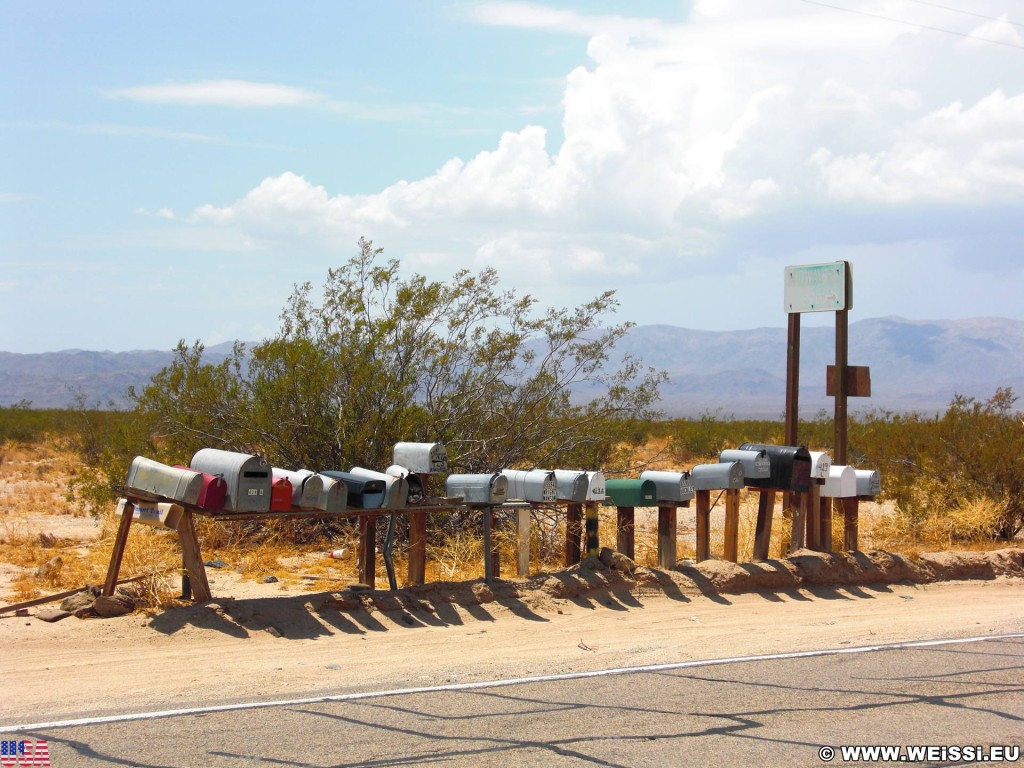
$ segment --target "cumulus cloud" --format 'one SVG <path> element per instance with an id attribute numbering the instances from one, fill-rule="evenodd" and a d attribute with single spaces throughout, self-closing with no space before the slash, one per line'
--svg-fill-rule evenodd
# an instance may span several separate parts
<path id="1" fill-rule="evenodd" d="M 202 205 L 191 214 L 191 221 L 236 228 L 255 241 L 269 243 L 298 239 L 347 250 L 360 234 L 404 247 L 427 268 L 473 263 L 494 265 L 522 276 L 523 282 L 572 284 L 619 279 L 660 283 L 682 270 L 736 255 L 723 252 L 740 224 L 746 234 L 783 213 L 830 205 L 838 218 L 850 202 L 907 206 L 1019 202 L 1024 183 L 1024 81 L 1014 52 L 976 40 L 983 33 L 1011 40 L 1017 31 L 1004 19 L 977 27 L 976 20 L 951 19 L 938 8 L 896 0 L 885 7 L 898 24 L 874 14 L 876 3 L 848 2 L 860 15 L 796 3 L 781 6 L 752 0 L 703 0 L 693 5 L 689 19 L 671 22 L 584 14 L 531 3 L 480 3 L 467 11 L 477 23 L 587 36 L 587 59 L 565 75 L 562 105 L 563 143 L 552 147 L 542 127 L 512 126 L 492 148 L 468 159 L 453 158 L 424 178 L 400 182 L 372 194 L 350 195 L 291 172 L 270 177 L 232 203 Z M 194 97 L 268 105 L 314 105 L 324 99 L 303 89 L 238 90 L 233 98 L 219 87 L 195 90 Z M 745 259 L 759 259 L 757 238 L 747 235 Z M 938 33 L 938 25 L 962 36 Z"/>

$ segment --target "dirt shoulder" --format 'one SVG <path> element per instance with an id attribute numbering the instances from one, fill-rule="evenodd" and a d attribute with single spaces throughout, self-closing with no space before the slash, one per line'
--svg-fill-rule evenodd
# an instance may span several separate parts
<path id="1" fill-rule="evenodd" d="M 885 552 L 826 555 L 804 551 L 788 559 L 740 564 L 711 561 L 673 571 L 639 568 L 629 574 L 592 560 L 568 570 L 520 581 L 440 583 L 393 592 L 304 592 L 277 584 L 252 584 L 221 573 L 213 574 L 213 602 L 111 619 L 69 619 L 49 624 L 33 616 L 0 616 L 0 667 L 9 693 L 0 704 L 0 723 L 9 724 L 117 712 L 187 707 L 212 703 L 409 687 L 765 653 L 867 645 L 886 642 L 1024 631 L 1024 549 L 1007 549 L 986 553 L 939 553 L 911 561 Z"/>

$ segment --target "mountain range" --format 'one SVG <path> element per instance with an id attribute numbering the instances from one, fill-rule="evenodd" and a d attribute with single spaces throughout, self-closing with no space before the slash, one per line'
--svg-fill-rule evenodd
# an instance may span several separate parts
<path id="1" fill-rule="evenodd" d="M 1024 393 L 1024 321 L 1001 318 L 919 321 L 888 317 L 856 321 L 849 325 L 849 364 L 871 367 L 872 397 L 850 399 L 849 410 L 936 411 L 944 409 L 956 393 L 986 399 L 1000 386 Z M 669 380 L 662 387 L 661 409 L 669 416 L 697 416 L 708 413 L 724 417 L 781 419 L 785 406 L 787 335 L 785 328 L 765 328 L 737 331 L 702 331 L 666 325 L 635 326 L 611 355 L 613 363 L 626 351 L 641 358 L 648 366 L 668 372 Z M 68 408 L 79 394 L 90 407 L 125 407 L 128 386 L 140 388 L 174 357 L 172 352 L 151 350 L 123 352 L 68 350 L 54 353 L 26 354 L 0 352 L 0 407 L 28 401 L 35 408 Z M 834 362 L 835 344 L 834 327 L 805 327 L 801 329 L 800 414 L 811 417 L 821 409 L 831 412 L 833 400 L 825 394 L 826 366 Z M 230 342 L 206 349 L 208 360 L 216 363 L 231 352 Z"/>

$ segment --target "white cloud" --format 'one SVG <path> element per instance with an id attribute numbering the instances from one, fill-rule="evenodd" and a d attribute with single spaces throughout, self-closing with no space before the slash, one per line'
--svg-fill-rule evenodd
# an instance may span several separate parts
<path id="1" fill-rule="evenodd" d="M 1024 185 L 1024 73 L 1006 65 L 1007 49 L 924 29 L 934 23 L 970 34 L 972 22 L 939 17 L 939 9 L 892 1 L 885 12 L 916 20 L 917 26 L 796 3 L 780 5 L 751 0 L 696 2 L 686 23 L 590 15 L 528 3 L 481 3 L 467 11 L 479 23 L 589 36 L 588 60 L 566 74 L 562 102 L 564 143 L 554 148 L 540 126 L 511 126 L 494 148 L 467 159 L 453 158 L 425 178 L 399 182 L 372 194 L 348 195 L 291 172 L 271 177 L 233 203 L 201 206 L 190 217 L 194 222 L 231 228 L 262 246 L 298 241 L 346 251 L 364 234 L 429 270 L 461 264 L 493 265 L 529 285 L 607 285 L 611 278 L 662 284 L 682 279 L 688 264 L 739 259 L 740 255 L 720 251 L 739 227 L 773 226 L 774 217 L 817 206 L 843 218 L 851 202 L 911 206 L 1018 202 Z M 281 98 L 302 106 L 326 102 L 319 94 L 300 90 Z M 756 261 L 764 244 L 750 234 L 743 258 Z M 877 4 L 850 0 L 846 6 L 874 14 Z"/>
<path id="2" fill-rule="evenodd" d="M 172 83 L 124 88 L 106 91 L 107 97 L 156 104 L 193 105 L 239 107 L 289 107 L 318 105 L 325 101 L 323 96 L 315 92 L 284 85 L 234 80 L 211 80 L 187 83 Z"/>

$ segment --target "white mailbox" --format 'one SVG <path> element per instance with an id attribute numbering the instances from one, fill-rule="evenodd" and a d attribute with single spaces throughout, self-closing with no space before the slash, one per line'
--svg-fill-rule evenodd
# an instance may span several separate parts
<path id="1" fill-rule="evenodd" d="M 404 478 L 408 485 L 408 492 L 407 497 L 409 503 L 417 503 L 422 502 L 425 497 L 424 484 L 422 478 L 416 473 L 403 466 L 394 463 L 385 470 L 385 474 L 400 478 Z"/>
<path id="2" fill-rule="evenodd" d="M 448 463 L 446 449 L 442 443 L 429 443 L 399 442 L 394 445 L 393 452 L 393 464 L 407 468 L 411 473 L 422 474 L 448 473 Z"/>
<path id="3" fill-rule="evenodd" d="M 557 490 L 557 500 L 576 503 L 586 501 L 590 485 L 586 472 L 580 471 L 555 469 L 554 473 Z"/>
<path id="4" fill-rule="evenodd" d="M 342 480 L 330 477 L 304 469 L 299 469 L 295 474 L 301 477 L 314 476 L 320 480 L 321 486 L 321 494 L 314 507 L 329 514 L 339 514 L 344 513 L 347 507 L 348 488 Z"/>
<path id="5" fill-rule="evenodd" d="M 166 503 L 150 503 L 136 502 L 133 508 L 133 521 L 155 527 L 164 527 L 175 530 L 184 512 L 184 508 L 176 504 Z M 121 497 L 117 503 L 116 517 L 122 517 L 127 500 Z"/>
<path id="6" fill-rule="evenodd" d="M 694 491 L 711 490 L 721 490 L 738 489 L 744 487 L 745 477 L 743 465 L 737 461 L 714 464 L 704 464 L 695 466 L 691 472 Z"/>
<path id="7" fill-rule="evenodd" d="M 647 470 L 641 473 L 640 480 L 650 480 L 654 482 L 657 490 L 657 500 L 659 504 L 665 502 L 672 504 L 687 502 L 695 497 L 695 490 L 693 481 L 689 472 L 660 471 Z"/>
<path id="8" fill-rule="evenodd" d="M 404 509 L 407 505 L 409 493 L 408 479 L 360 467 L 354 467 L 349 471 L 352 475 L 363 478 L 380 480 L 385 483 L 385 490 L 384 499 L 381 507 L 388 510 L 395 509 Z"/>
<path id="9" fill-rule="evenodd" d="M 292 507 L 300 509 L 319 509 L 320 501 L 323 494 L 323 480 L 318 474 L 305 474 L 273 467 L 272 476 L 274 480 L 287 479 L 291 485 L 292 491 Z"/>
<path id="10" fill-rule="evenodd" d="M 508 498 L 533 503 L 551 503 L 557 500 L 557 484 L 553 472 L 542 470 L 515 470 L 505 469 L 500 473 L 508 479 Z"/>
<path id="11" fill-rule="evenodd" d="M 125 482 L 128 488 L 195 506 L 198 502 L 203 489 L 203 478 L 201 472 L 170 466 L 138 455 L 131 463 Z"/>
<path id="12" fill-rule="evenodd" d="M 586 499 L 588 501 L 604 501 L 606 497 L 606 486 L 605 477 L 602 471 L 589 471 L 585 473 L 588 479 L 588 489 Z"/>
<path id="13" fill-rule="evenodd" d="M 271 505 L 271 494 L 272 482 L 271 469 L 262 457 L 210 448 L 205 448 L 198 451 L 192 458 L 190 465 L 192 469 L 223 477 L 227 485 L 227 492 L 224 504 L 224 512 L 269 512 Z"/>
<path id="14" fill-rule="evenodd" d="M 856 485 L 856 495 L 861 498 L 872 499 L 878 496 L 881 492 L 881 483 L 879 470 L 869 470 L 855 469 Z"/>
<path id="15" fill-rule="evenodd" d="M 853 468 L 847 465 L 831 465 L 828 479 L 827 479 L 821 491 L 821 496 L 829 498 L 848 498 L 857 496 L 856 474 Z"/>
<path id="16" fill-rule="evenodd" d="M 745 480 L 761 480 L 768 479 L 771 475 L 771 462 L 766 450 L 753 450 L 727 449 L 720 452 L 720 463 L 739 461 L 743 468 Z"/>
<path id="17" fill-rule="evenodd" d="M 811 478 L 816 484 L 821 485 L 825 483 L 829 476 L 831 465 L 831 456 L 826 452 L 822 452 L 810 451 L 811 463 Z"/>
<path id="18" fill-rule="evenodd" d="M 503 504 L 508 498 L 508 478 L 499 472 L 492 474 L 459 474 L 449 475 L 446 481 L 446 495 L 450 497 L 461 497 L 467 506 L 490 506 Z"/>

